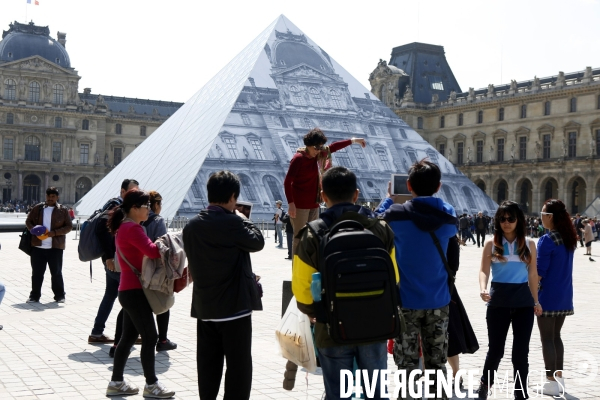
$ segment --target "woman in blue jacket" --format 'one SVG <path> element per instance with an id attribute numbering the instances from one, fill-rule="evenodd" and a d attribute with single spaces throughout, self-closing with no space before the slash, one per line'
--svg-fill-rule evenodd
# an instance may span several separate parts
<path id="1" fill-rule="evenodd" d="M 542 225 L 550 231 L 540 238 L 537 247 L 537 269 L 539 277 L 539 300 L 543 308 L 543 313 L 537 319 L 542 344 L 542 348 L 547 380 L 538 391 L 546 395 L 559 396 L 564 392 L 564 381 L 562 377 L 564 349 L 560 334 L 566 316 L 574 314 L 573 299 L 573 284 L 572 279 L 574 252 L 577 246 L 577 234 L 564 204 L 561 200 L 549 199 L 544 204 L 541 214 Z"/>

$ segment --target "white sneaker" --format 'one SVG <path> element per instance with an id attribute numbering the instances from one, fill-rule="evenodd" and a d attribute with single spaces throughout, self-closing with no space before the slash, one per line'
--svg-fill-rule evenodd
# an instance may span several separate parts
<path id="1" fill-rule="evenodd" d="M 108 386 L 106 393 L 107 396 L 135 395 L 139 393 L 139 388 L 136 386 L 124 380 L 122 381 L 111 381 Z"/>
<path id="2" fill-rule="evenodd" d="M 557 380 L 559 384 L 558 387 L 559 394 L 560 396 L 564 396 L 565 391 L 566 393 L 566 388 L 564 380 L 564 378 L 560 377 L 556 377 Z"/>
<path id="3" fill-rule="evenodd" d="M 537 393 L 539 393 L 543 395 L 553 396 L 557 396 L 559 395 L 561 391 L 559 386 L 557 382 L 556 381 L 552 381 L 547 379 L 545 383 L 541 386 L 534 389 Z"/>
<path id="4" fill-rule="evenodd" d="M 173 397 L 176 393 L 174 391 L 170 391 L 161 383 L 158 381 L 154 384 L 150 385 L 146 384 L 144 389 L 143 396 L 145 398 L 152 398 L 165 399 Z"/>

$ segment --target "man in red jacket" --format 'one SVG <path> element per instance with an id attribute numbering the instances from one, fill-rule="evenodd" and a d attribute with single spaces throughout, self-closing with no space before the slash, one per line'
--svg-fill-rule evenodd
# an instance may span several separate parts
<path id="1" fill-rule="evenodd" d="M 324 133 L 318 128 L 314 128 L 304 136 L 305 148 L 298 151 L 292 158 L 284 183 L 286 196 L 289 208 L 288 212 L 294 230 L 293 253 L 295 255 L 299 240 L 295 237 L 305 224 L 318 218 L 320 183 L 319 175 L 331 166 L 331 153 L 335 152 L 352 144 L 360 144 L 363 148 L 367 145 L 365 139 L 357 138 L 334 142 L 329 146 L 325 146 L 327 139 Z"/>

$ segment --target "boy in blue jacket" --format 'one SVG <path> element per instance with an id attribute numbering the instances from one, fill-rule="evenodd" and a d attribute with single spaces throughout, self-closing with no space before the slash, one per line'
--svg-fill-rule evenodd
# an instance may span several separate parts
<path id="1" fill-rule="evenodd" d="M 394 231 L 395 255 L 400 274 L 400 293 L 407 330 L 394 341 L 394 359 L 399 369 L 405 369 L 408 378 L 411 371 L 419 367 L 419 334 L 421 338 L 426 369 L 441 370 L 446 376 L 446 367 L 448 340 L 447 333 L 450 297 L 448 272 L 430 233 L 434 231 L 451 266 L 458 257 L 459 245 L 457 240 L 458 222 L 453 206 L 433 196 L 441 188 L 441 172 L 438 166 L 431 162 L 423 160 L 412 165 L 409 171 L 407 186 L 413 198 L 403 204 L 394 204 L 393 196 L 389 195 L 377 211 L 384 212 L 383 218 Z M 436 393 L 438 385 L 434 384 L 429 388 L 429 393 Z"/>

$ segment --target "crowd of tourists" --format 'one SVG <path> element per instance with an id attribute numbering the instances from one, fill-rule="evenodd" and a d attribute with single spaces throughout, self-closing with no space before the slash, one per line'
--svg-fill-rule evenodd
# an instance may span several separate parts
<path id="1" fill-rule="evenodd" d="M 476 353 L 480 347 L 461 299 L 454 281 L 460 265 L 460 245 L 470 240 L 482 249 L 479 276 L 480 299 L 486 304 L 487 341 L 488 349 L 477 393 L 480 399 L 486 399 L 494 385 L 494 375 L 504 354 L 509 326 L 513 329 L 512 356 L 515 399 L 528 398 L 529 349 L 534 320 L 539 327 L 547 380 L 538 390 L 556 396 L 563 390 L 564 348 L 560 333 L 566 317 L 574 313 L 572 271 L 577 240 L 586 245 L 594 240 L 595 221 L 576 216 L 573 222 L 562 200 L 547 199 L 537 219 L 527 218 L 517 203 L 503 200 L 495 215 L 458 215 L 453 206 L 434 196 L 441 188 L 442 173 L 436 164 L 425 159 L 414 163 L 408 172 L 409 201 L 390 193 L 374 211 L 356 204 L 359 194 L 355 173 L 344 167 L 332 167 L 332 153 L 354 144 L 366 146 L 365 140 L 353 138 L 328 144 L 324 132 L 315 128 L 304 136 L 304 143 L 291 160 L 284 184 L 288 210 L 278 200 L 275 218 L 277 247 L 282 247 L 285 226 L 292 289 L 298 309 L 314 324 L 314 338 L 327 399 L 340 399 L 341 370 L 364 369 L 372 377 L 376 370 L 386 369 L 389 351 L 399 370 L 410 372 L 422 368 L 447 374 L 446 363 L 450 363 L 453 378 L 459 369 L 459 355 Z M 169 304 L 159 304 L 156 288 L 146 287 L 143 276 L 151 268 L 162 268 L 168 296 L 172 296 L 176 282 L 187 274 L 172 254 L 186 254 L 189 277 L 193 282 L 192 317 L 197 319 L 197 374 L 200 399 L 217 399 L 225 365 L 224 398 L 249 399 L 252 386 L 252 312 L 262 310 L 260 277 L 254 274 L 249 254 L 264 249 L 264 237 L 239 204 L 240 178 L 227 170 L 212 174 L 206 184 L 209 206 L 189 221 L 181 233 L 169 233 L 160 214 L 163 198 L 157 191 L 144 191 L 135 179 L 124 179 L 119 196 L 109 199 L 95 216 L 94 234 L 100 246 L 107 285 L 88 339 L 89 344 L 110 344 L 114 365 L 106 392 L 108 396 L 135 395 L 141 390 L 122 376 L 131 350 L 136 343 L 141 344 L 141 361 L 145 383 L 143 395 L 149 398 L 169 398 L 175 395 L 155 375 L 155 353 L 178 348 L 168 337 Z M 61 271 L 66 235 L 73 229 L 69 210 L 60 204 L 57 188 L 47 188 L 45 201 L 32 207 L 25 222 L 30 233 L 32 286 L 27 303 L 39 302 L 46 266 L 50 269 L 54 301 L 65 304 L 66 294 Z M 117 297 L 120 305 L 114 338 L 103 332 Z M 283 389 L 292 390 L 298 366 L 292 359 L 285 366 Z M 537 244 L 531 239 L 534 225 L 542 226 Z M 462 377 L 452 381 L 455 390 L 463 389 Z M 372 398 L 381 398 L 378 379 Z M 437 393 L 437 381 L 430 382 L 430 393 Z M 319 215 L 320 200 L 328 207 Z M 0 283 L 0 303 L 5 287 Z M 411 399 L 410 392 L 399 398 Z"/>

